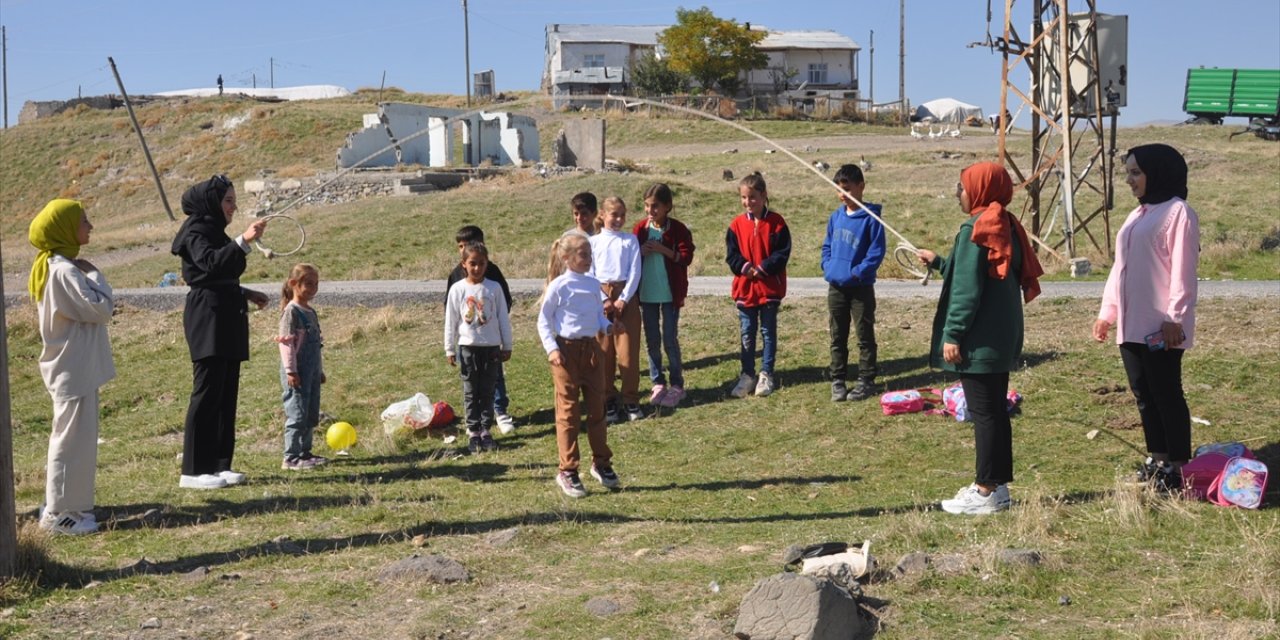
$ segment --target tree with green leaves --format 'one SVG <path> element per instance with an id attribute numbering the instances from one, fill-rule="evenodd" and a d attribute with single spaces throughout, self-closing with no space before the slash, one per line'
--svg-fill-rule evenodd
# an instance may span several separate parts
<path id="1" fill-rule="evenodd" d="M 739 85 L 738 73 L 764 67 L 769 58 L 755 46 L 767 35 L 762 31 L 754 31 L 729 19 L 718 18 L 705 6 L 697 10 L 677 9 L 677 20 L 675 25 L 663 31 L 658 37 L 658 43 L 666 52 L 668 67 L 674 71 L 687 74 L 697 80 L 705 91 L 717 86 L 728 95 L 735 93 Z"/>
<path id="2" fill-rule="evenodd" d="M 665 60 L 657 58 L 652 52 L 641 57 L 631 68 L 631 84 L 639 96 L 670 95 L 688 92 L 689 86 L 689 76 L 671 69 Z"/>

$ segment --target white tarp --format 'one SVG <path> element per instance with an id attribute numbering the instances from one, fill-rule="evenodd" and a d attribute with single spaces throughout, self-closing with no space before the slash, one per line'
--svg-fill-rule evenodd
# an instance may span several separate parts
<path id="1" fill-rule="evenodd" d="M 961 102 L 951 98 L 941 98 L 921 104 L 916 108 L 913 120 L 925 122 L 931 121 L 941 123 L 962 124 L 973 115 L 980 121 L 984 121 L 982 109 L 977 106 Z"/>
<path id="2" fill-rule="evenodd" d="M 263 88 L 225 87 L 223 92 L 227 95 L 235 95 L 240 94 L 253 97 L 266 97 L 289 101 L 298 100 L 325 99 L 352 95 L 349 91 L 343 87 L 332 85 L 308 85 L 295 87 Z M 179 96 L 206 97 L 219 95 L 219 90 L 214 87 L 160 92 L 152 94 L 162 96 Z"/>

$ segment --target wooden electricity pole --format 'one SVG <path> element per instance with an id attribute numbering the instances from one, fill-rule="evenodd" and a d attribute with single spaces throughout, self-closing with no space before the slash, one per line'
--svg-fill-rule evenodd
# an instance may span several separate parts
<path id="1" fill-rule="evenodd" d="M 11 412 L 7 346 L 7 326 L 2 302 L 0 302 L 0 584 L 17 575 L 17 535 Z M 3 271 L 0 267 L 0 301 L 4 300 Z"/>
<path id="2" fill-rule="evenodd" d="M 471 84 L 472 80 L 469 62 L 469 21 L 467 0 L 462 0 L 462 6 L 464 17 L 464 54 L 466 81 L 467 108 L 471 108 L 472 100 Z"/>

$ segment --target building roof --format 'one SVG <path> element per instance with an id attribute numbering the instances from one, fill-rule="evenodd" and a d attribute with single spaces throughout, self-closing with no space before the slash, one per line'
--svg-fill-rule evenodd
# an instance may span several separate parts
<path id="1" fill-rule="evenodd" d="M 656 46 L 658 35 L 671 25 L 606 25 L 550 24 L 545 27 L 549 38 L 562 42 L 593 43 L 621 43 Z M 783 49 L 831 49 L 860 50 L 860 46 L 850 38 L 832 30 L 813 30 L 775 31 L 763 26 L 753 25 L 752 30 L 766 31 L 767 35 L 757 47 L 764 50 Z"/>

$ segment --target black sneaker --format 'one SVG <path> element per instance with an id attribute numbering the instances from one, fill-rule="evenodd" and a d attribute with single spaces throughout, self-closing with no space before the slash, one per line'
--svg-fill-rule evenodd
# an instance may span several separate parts
<path id="1" fill-rule="evenodd" d="M 638 404 L 627 404 L 624 408 L 628 421 L 636 421 L 644 419 L 646 416 L 644 412 Z"/>
<path id="2" fill-rule="evenodd" d="M 481 435 L 480 440 L 480 446 L 482 450 L 487 452 L 498 450 L 498 444 L 490 434 L 486 432 Z"/>
<path id="3" fill-rule="evenodd" d="M 621 420 L 618 406 L 615 401 L 609 401 L 606 405 L 606 424 L 618 424 Z"/>
<path id="4" fill-rule="evenodd" d="M 473 435 L 469 437 L 468 450 L 471 454 L 478 454 L 482 449 L 482 438 L 478 435 Z"/>
<path id="5" fill-rule="evenodd" d="M 1160 467 L 1158 463 L 1151 457 L 1147 457 L 1145 461 L 1140 465 L 1136 473 L 1137 482 L 1144 483 L 1154 480 Z"/>
<path id="6" fill-rule="evenodd" d="M 846 397 L 847 401 L 861 401 L 876 395 L 877 389 L 873 380 L 864 379 L 860 379 L 848 393 Z"/>
<path id="7" fill-rule="evenodd" d="M 620 486 L 620 482 L 619 478 L 611 467 L 607 465 L 603 466 L 593 464 L 590 471 L 591 475 L 605 487 L 609 489 L 615 489 Z"/>
<path id="8" fill-rule="evenodd" d="M 832 382 L 831 389 L 831 400 L 834 402 L 842 402 L 847 399 L 848 391 L 844 380 L 836 380 Z"/>
<path id="9" fill-rule="evenodd" d="M 1182 475 L 1180 469 L 1166 462 L 1160 463 L 1153 479 L 1155 489 L 1161 493 L 1172 494 L 1179 494 L 1183 489 L 1183 484 Z"/>

